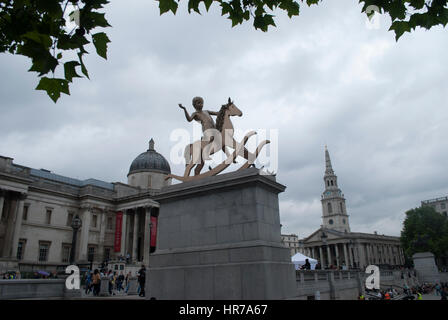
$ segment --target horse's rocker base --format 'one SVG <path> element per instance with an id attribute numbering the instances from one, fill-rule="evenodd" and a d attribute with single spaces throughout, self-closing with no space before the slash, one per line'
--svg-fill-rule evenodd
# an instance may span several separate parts
<path id="1" fill-rule="evenodd" d="M 158 299 L 244 300 L 271 299 L 284 299 L 294 297 L 296 283 L 295 270 L 290 258 L 289 250 L 281 244 L 278 193 L 283 192 L 285 187 L 275 181 L 274 177 L 261 174 L 258 169 L 251 168 L 243 170 L 165 187 L 156 198 L 160 205 L 158 224 L 158 240 L 157 250 L 150 256 L 147 283 L 148 296 Z"/>

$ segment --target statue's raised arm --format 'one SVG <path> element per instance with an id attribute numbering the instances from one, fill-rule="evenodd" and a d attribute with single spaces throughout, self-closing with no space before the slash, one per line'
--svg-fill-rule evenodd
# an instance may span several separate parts
<path id="1" fill-rule="evenodd" d="M 191 122 L 193 119 L 193 117 L 189 115 L 189 114 L 185 107 L 180 103 L 178 104 L 180 108 L 184 110 L 185 116 L 188 122 Z"/>

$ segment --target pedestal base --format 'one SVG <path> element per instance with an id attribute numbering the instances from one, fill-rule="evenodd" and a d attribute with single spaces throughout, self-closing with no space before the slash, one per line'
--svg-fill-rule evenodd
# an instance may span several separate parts
<path id="1" fill-rule="evenodd" d="M 247 169 L 242 171 L 231 173 L 166 187 L 156 199 L 161 203 L 158 221 L 158 246 L 156 252 L 150 255 L 150 266 L 147 279 L 147 298 L 154 297 L 158 299 L 200 299 L 204 300 L 283 299 L 294 297 L 296 292 L 295 270 L 288 249 L 282 245 L 281 240 L 278 204 L 278 193 L 283 191 L 285 187 L 277 183 L 273 177 L 259 174 L 258 169 Z"/>
<path id="2" fill-rule="evenodd" d="M 412 256 L 414 264 L 414 267 L 418 274 L 419 282 L 426 282 L 435 284 L 436 283 L 440 283 L 440 275 L 437 267 L 435 263 L 434 255 L 429 252 L 424 252 L 420 253 L 417 253 Z"/>

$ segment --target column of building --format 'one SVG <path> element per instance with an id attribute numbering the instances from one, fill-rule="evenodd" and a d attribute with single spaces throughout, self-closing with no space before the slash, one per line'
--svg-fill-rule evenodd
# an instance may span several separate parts
<path id="1" fill-rule="evenodd" d="M 107 210 L 104 206 L 102 209 L 101 207 L 100 218 L 100 231 L 99 242 L 98 255 L 96 260 L 104 261 L 105 256 L 104 253 L 105 233 L 106 228 L 107 228 L 106 224 Z"/>
<path id="2" fill-rule="evenodd" d="M 348 256 L 347 243 L 343 243 L 343 247 L 344 257 L 345 266 L 348 268 L 350 265 L 349 257 Z"/>
<path id="3" fill-rule="evenodd" d="M 151 208 L 152 207 L 149 206 L 145 207 L 145 212 L 144 233 L 144 239 L 143 237 L 144 244 L 143 246 L 144 250 L 143 259 L 145 266 L 148 266 L 149 264 L 150 243 L 151 219 L 150 221 L 151 214 Z"/>
<path id="4" fill-rule="evenodd" d="M 373 264 L 374 263 L 373 250 L 372 245 L 370 244 L 367 245 L 368 253 L 368 258 L 369 264 Z"/>
<path id="5" fill-rule="evenodd" d="M 123 209 L 122 212 L 121 240 L 120 247 L 120 255 L 126 258 L 127 250 L 126 251 L 127 239 L 127 222 L 128 218 L 127 209 Z"/>
<path id="6" fill-rule="evenodd" d="M 4 203 L 5 197 L 5 191 L 1 189 L 0 190 L 0 221 L 2 220 L 3 210 Z"/>
<path id="7" fill-rule="evenodd" d="M 17 203 L 15 211 L 14 230 L 12 243 L 11 250 L 9 254 L 10 258 L 16 258 L 18 245 L 21 229 L 23 214 L 24 202 L 25 198 L 26 200 L 27 194 L 21 192 L 17 200 Z"/>
<path id="8" fill-rule="evenodd" d="M 321 268 L 324 268 L 324 258 L 323 253 L 322 246 L 317 247 L 319 248 L 319 261 L 321 265 Z"/>
<path id="9" fill-rule="evenodd" d="M 340 265 L 339 259 L 339 255 L 338 244 L 337 243 L 335 244 L 334 245 L 335 250 L 336 266 L 339 267 Z"/>
<path id="10" fill-rule="evenodd" d="M 80 238 L 79 241 L 79 254 L 78 261 L 80 262 L 84 262 L 84 263 L 88 261 L 88 249 L 89 231 L 90 227 L 91 213 L 93 209 L 92 207 L 88 205 L 89 206 L 83 206 L 81 207 L 82 213 L 81 221 L 82 221 Z"/>
<path id="11" fill-rule="evenodd" d="M 132 260 L 135 262 L 139 261 L 138 252 L 138 243 L 137 245 L 138 239 L 138 235 L 139 227 L 138 229 L 139 221 L 139 211 L 137 207 L 134 211 L 134 220 L 133 237 L 133 241 L 132 250 L 133 248 L 132 255 Z"/>

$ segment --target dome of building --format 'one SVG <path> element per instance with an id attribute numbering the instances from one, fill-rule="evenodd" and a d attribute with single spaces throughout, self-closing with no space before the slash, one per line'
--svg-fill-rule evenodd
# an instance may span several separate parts
<path id="1" fill-rule="evenodd" d="M 132 163 L 129 170 L 128 176 L 134 173 L 143 172 L 156 172 L 166 174 L 171 174 L 170 166 L 167 160 L 162 155 L 155 151 L 154 146 L 154 141 L 152 138 L 149 143 L 149 149 L 145 152 L 136 157 Z"/>

